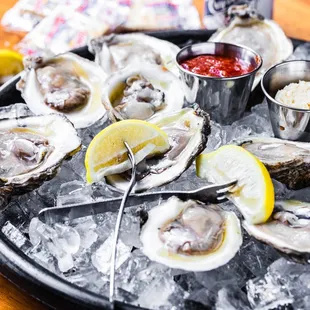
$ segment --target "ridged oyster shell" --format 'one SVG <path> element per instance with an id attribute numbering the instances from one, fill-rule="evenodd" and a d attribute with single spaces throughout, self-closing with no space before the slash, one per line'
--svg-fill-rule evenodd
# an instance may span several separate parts
<path id="1" fill-rule="evenodd" d="M 17 89 L 21 91 L 22 95 L 30 110 L 37 115 L 43 114 L 58 113 L 66 115 L 76 128 L 84 128 L 90 126 L 104 116 L 105 110 L 101 101 L 102 91 L 102 87 L 106 77 L 105 73 L 95 63 L 71 53 L 65 53 L 54 57 L 45 59 L 41 57 L 31 58 L 26 58 L 24 61 L 25 70 L 22 74 L 21 80 L 17 83 Z"/>
<path id="2" fill-rule="evenodd" d="M 2 193 L 20 194 L 38 187 L 45 181 L 50 179 L 55 176 L 64 159 L 69 157 L 79 150 L 81 143 L 80 139 L 73 125 L 65 116 L 58 114 L 48 114 L 50 115 L 24 116 L 25 117 L 2 119 L 0 121 L 0 148 L 1 152 L 0 165 L 0 197 Z"/>
<path id="3" fill-rule="evenodd" d="M 252 225 L 244 221 L 243 226 L 249 234 L 253 236 L 257 239 L 266 243 L 285 253 L 299 255 L 307 253 L 310 253 L 310 203 L 292 200 L 288 200 L 286 201 L 280 201 L 276 202 L 274 212 L 268 222 L 260 225 Z"/>
<path id="4" fill-rule="evenodd" d="M 180 49 L 175 45 L 167 41 L 158 39 L 154 37 L 143 34 L 134 33 L 132 34 L 114 34 L 91 40 L 89 47 L 89 51 L 95 55 L 95 60 L 103 69 L 106 74 L 110 74 L 125 67 L 134 63 L 154 64 L 163 66 L 177 75 L 179 74 L 176 66 L 175 65 L 175 57 Z"/>
<path id="5" fill-rule="evenodd" d="M 133 190 L 135 192 L 140 192 L 172 182 L 180 176 L 193 162 L 196 156 L 202 152 L 206 146 L 207 140 L 210 133 L 210 120 L 209 115 L 197 106 L 193 108 L 186 108 L 179 111 L 153 117 L 148 121 L 156 125 L 166 132 L 169 138 L 171 148 L 162 158 L 145 160 L 147 161 L 140 163 L 140 167 L 138 167 L 138 180 Z M 128 186 L 129 178 L 128 174 L 113 174 L 105 177 L 108 183 L 121 190 L 125 190 Z"/>
<path id="6" fill-rule="evenodd" d="M 298 189 L 306 187 L 310 185 L 310 144 L 301 142 L 291 141 L 265 137 L 249 137 L 248 139 L 236 142 L 261 160 L 268 170 L 271 176 L 271 177 L 284 184 L 291 189 Z"/>
<path id="7" fill-rule="evenodd" d="M 129 119 L 137 119 L 146 120 L 153 116 L 179 110 L 182 108 L 185 101 L 185 96 L 182 87 L 181 81 L 173 74 L 161 66 L 153 65 L 138 64 L 131 65 L 113 74 L 107 78 L 106 83 L 103 89 L 103 94 L 102 101 L 109 114 L 109 118 L 114 122 L 118 120 Z"/>
<path id="8" fill-rule="evenodd" d="M 268 68 L 288 58 L 293 53 L 293 45 L 290 39 L 288 39 L 279 25 L 272 20 L 266 19 L 254 12 L 246 6 L 233 6 L 231 9 L 231 15 L 234 16 L 230 23 L 227 27 L 218 30 L 210 37 L 209 41 L 214 42 L 224 42 L 243 45 L 251 48 L 261 56 L 263 60 L 262 68 L 257 72 L 252 89 L 255 88 Z"/>

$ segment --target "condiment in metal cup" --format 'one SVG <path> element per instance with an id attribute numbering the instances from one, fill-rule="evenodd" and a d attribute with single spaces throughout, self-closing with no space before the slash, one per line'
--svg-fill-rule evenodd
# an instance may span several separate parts
<path id="1" fill-rule="evenodd" d="M 221 124 L 229 124 L 241 118 L 245 110 L 256 73 L 262 65 L 262 58 L 255 52 L 249 48 L 243 46 L 225 43 L 210 42 L 191 45 L 183 48 L 176 56 L 176 60 L 184 86 L 186 94 L 186 98 L 189 103 L 197 102 L 201 108 L 209 113 L 212 119 Z M 208 55 L 225 56 L 240 59 L 252 65 L 254 70 L 246 74 L 234 77 L 213 77 L 197 74 L 189 71 L 182 67 L 181 63 L 188 59 L 200 55 Z"/>
<path id="2" fill-rule="evenodd" d="M 271 123 L 275 137 L 288 140 L 303 141 L 310 142 L 310 110 L 303 109 L 287 106 L 279 102 L 274 99 L 278 90 L 282 89 L 287 85 L 291 83 L 297 83 L 300 81 L 310 81 L 310 61 L 300 60 L 292 60 L 294 61 L 289 61 L 278 64 L 270 68 L 264 75 L 261 82 L 261 86 L 267 100 L 270 115 Z"/>

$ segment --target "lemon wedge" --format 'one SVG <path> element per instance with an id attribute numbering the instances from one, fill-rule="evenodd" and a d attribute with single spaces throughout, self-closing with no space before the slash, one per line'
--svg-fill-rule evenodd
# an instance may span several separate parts
<path id="1" fill-rule="evenodd" d="M 196 172 L 199 177 L 208 179 L 208 181 L 219 184 L 227 182 L 236 179 L 238 182 L 229 198 L 236 206 L 240 210 L 246 221 L 252 224 L 257 224 L 266 222 L 272 213 L 274 206 L 274 187 L 269 173 L 264 165 L 252 154 L 241 147 L 233 145 L 222 146 L 216 151 L 206 154 L 202 154 L 197 157 L 196 162 Z"/>
<path id="2" fill-rule="evenodd" d="M 8 76 L 12 76 L 18 73 L 23 70 L 23 56 L 20 54 L 16 52 L 10 50 L 4 49 L 0 49 L 0 78 L 3 78 Z"/>
<path id="3" fill-rule="evenodd" d="M 136 164 L 138 163 L 148 156 L 165 153 L 170 147 L 167 134 L 158 127 L 145 121 L 137 120 L 125 120 L 113 124 L 107 127 L 97 134 L 91 142 L 87 150 L 85 158 L 86 174 L 87 183 L 92 183 L 101 180 L 104 176 L 121 173 L 130 169 L 131 165 L 127 156 L 127 150 L 123 142 L 127 142 L 135 155 Z"/>

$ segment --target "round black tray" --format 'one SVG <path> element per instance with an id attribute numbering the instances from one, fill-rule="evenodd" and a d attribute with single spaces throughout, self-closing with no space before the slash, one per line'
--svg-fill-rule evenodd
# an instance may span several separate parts
<path id="1" fill-rule="evenodd" d="M 108 300 L 104 297 L 90 292 L 76 286 L 62 279 L 41 266 L 28 257 L 18 248 L 0 231 L 0 273 L 9 280 L 21 289 L 51 308 L 58 309 L 110 309 Z M 207 41 L 213 32 L 204 30 L 191 31 L 173 31 L 155 32 L 147 33 L 153 36 L 173 42 L 181 47 L 187 44 Z M 1 87 L 0 88 L 0 106 L 4 106 L 25 101 L 20 97 L 20 92 L 16 90 L 16 83 L 20 76 L 16 76 Z M 263 95 L 259 85 L 252 94 L 250 98 L 251 106 L 262 101 Z M 93 60 L 93 55 L 89 53 L 86 47 L 82 47 L 73 51 L 75 53 L 83 57 Z M 117 302 L 114 309 L 124 309 L 128 310 L 140 308 L 123 303 Z M 303 41 L 293 40 L 294 46 L 299 45 Z"/>

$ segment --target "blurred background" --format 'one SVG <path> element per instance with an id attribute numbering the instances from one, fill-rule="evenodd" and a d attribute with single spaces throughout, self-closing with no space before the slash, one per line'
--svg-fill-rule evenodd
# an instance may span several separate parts
<path id="1" fill-rule="evenodd" d="M 23 56 L 46 54 L 55 54 L 86 45 L 90 38 L 113 32 L 178 29 L 217 29 L 224 26 L 227 21 L 224 12 L 227 6 L 241 1 L 233 0 L 173 0 L 167 1 L 157 0 L 20 0 L 0 0 L 0 84 L 23 69 L 22 64 Z M 248 2 L 264 16 L 276 20 L 288 37 L 310 41 L 310 0 L 250 0 L 241 2 Z M 0 308 L 6 310 L 46 309 L 21 293 L 0 276 Z"/>
<path id="2" fill-rule="evenodd" d="M 275 20 L 289 37 L 306 40 L 310 40 L 310 1 L 304 0 L 204 0 L 86 0 L 2 0 L 0 4 L 0 85 L 12 76 L 22 70 L 22 56 L 28 56 L 58 54 L 87 44 L 90 39 L 107 33 L 116 32 L 179 29 L 217 29 L 224 26 L 227 22 L 224 12 L 231 4 L 248 3 L 264 16 Z"/>
<path id="3" fill-rule="evenodd" d="M 127 30 L 200 29 L 198 28 L 216 29 L 224 25 L 224 7 L 239 1 L 233 0 L 172 0 L 168 1 L 158 0 L 107 0 L 103 1 L 87 0 L 2 0 L 0 4 L 0 16 L 1 20 L 0 33 L 0 48 L 13 49 L 25 55 L 32 54 L 39 50 L 45 49 L 47 45 L 54 52 L 62 52 L 66 49 L 74 48 L 85 44 L 89 38 L 120 29 Z M 310 0 L 249 0 L 248 2 L 266 17 L 274 19 L 283 29 L 288 36 L 305 40 L 310 40 Z"/>

